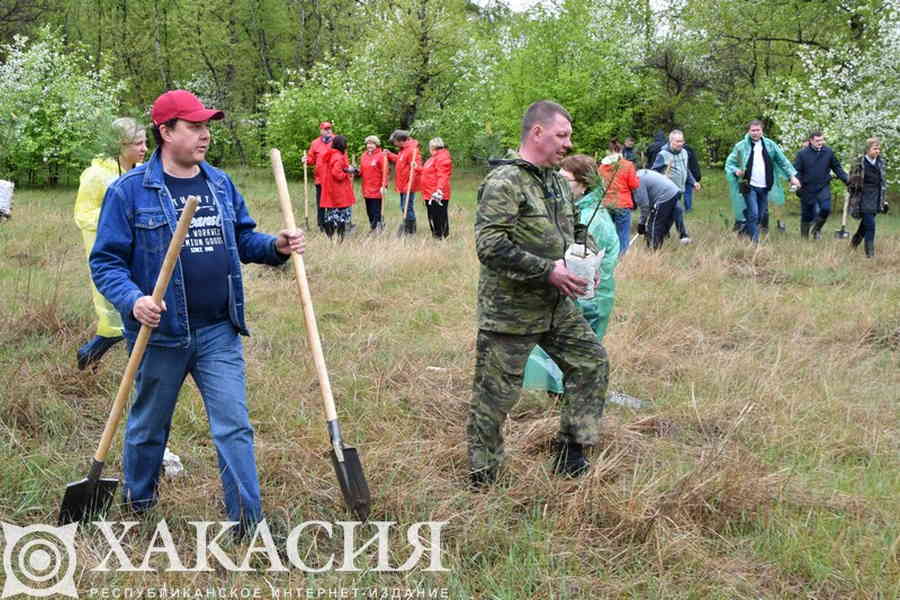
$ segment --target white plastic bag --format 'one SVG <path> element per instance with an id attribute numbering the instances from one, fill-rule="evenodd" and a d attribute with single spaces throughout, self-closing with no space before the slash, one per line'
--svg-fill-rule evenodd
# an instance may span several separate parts
<path id="1" fill-rule="evenodd" d="M 596 254 L 582 244 L 571 244 L 565 254 L 566 267 L 570 272 L 579 277 L 587 280 L 587 287 L 585 293 L 577 298 L 582 299 L 590 299 L 594 297 L 595 274 L 599 266 L 603 256 L 602 249 L 599 254 Z"/>
<path id="2" fill-rule="evenodd" d="M 165 449 L 163 460 L 164 474 L 169 477 L 173 477 L 178 475 L 183 472 L 184 469 L 179 456 L 171 452 L 167 446 Z"/>
<path id="3" fill-rule="evenodd" d="M 11 217 L 11 210 L 14 187 L 14 183 L 10 181 L 0 180 L 0 216 L 7 217 L 7 218 Z"/>

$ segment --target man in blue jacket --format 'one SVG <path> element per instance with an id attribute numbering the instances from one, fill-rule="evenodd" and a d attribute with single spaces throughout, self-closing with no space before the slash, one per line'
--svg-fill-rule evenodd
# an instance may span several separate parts
<path id="1" fill-rule="evenodd" d="M 832 178 L 832 171 L 847 186 L 849 178 L 832 150 L 825 145 L 825 139 L 821 131 L 814 131 L 809 134 L 808 144 L 797 153 L 793 164 L 802 187 L 799 193 L 801 201 L 801 237 L 808 238 L 811 232 L 815 240 L 820 238 L 822 228 L 831 212 L 831 197 L 830 182 Z"/>
<path id="2" fill-rule="evenodd" d="M 151 113 L 157 149 L 148 162 L 126 173 L 107 189 L 99 220 L 97 238 L 90 256 L 91 275 L 99 291 L 117 308 L 123 319 L 125 336 L 132 346 L 142 324 L 154 329 L 135 381 L 135 390 L 125 432 L 123 458 L 125 502 L 139 514 L 156 504 L 158 478 L 178 394 L 187 374 L 191 374 L 203 398 L 218 459 L 228 520 L 240 522 L 239 533 L 247 532 L 262 516 L 251 425 L 246 405 L 243 348 L 238 334 L 247 335 L 240 261 L 280 265 L 294 252 L 303 253 L 304 241 L 301 231 L 281 231 L 277 237 L 257 232 L 246 205 L 230 178 L 204 161 L 210 143 L 209 120 L 224 118 L 224 112 L 206 108 L 191 92 L 176 90 L 164 93 L 154 102 Z M 181 211 L 192 194 L 201 197 L 169 286 L 159 306 L 150 296 Z"/>

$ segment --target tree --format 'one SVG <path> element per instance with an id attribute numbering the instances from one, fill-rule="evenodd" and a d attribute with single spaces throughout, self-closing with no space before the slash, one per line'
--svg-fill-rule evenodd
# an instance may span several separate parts
<path id="1" fill-rule="evenodd" d="M 538 6 L 527 13 L 514 16 L 503 32 L 498 52 L 502 56 L 491 76 L 491 85 L 487 91 L 493 98 L 493 114 L 496 126 L 503 134 L 507 147 L 518 146 L 520 120 L 525 108 L 534 101 L 548 98 L 561 103 L 573 115 L 573 139 L 578 150 L 592 154 L 605 147 L 611 137 L 630 135 L 635 111 L 641 103 L 642 77 L 634 68 L 637 64 L 641 39 L 609 24 L 617 21 L 616 12 L 604 3 L 587 0 L 568 0 L 555 10 Z"/>
<path id="2" fill-rule="evenodd" d="M 779 124 L 785 143 L 798 148 L 812 129 L 821 129 L 828 137 L 829 143 L 846 162 L 861 153 L 865 139 L 874 135 L 881 137 L 883 145 L 893 147 L 900 145 L 900 100 L 897 95 L 900 84 L 900 9 L 886 5 L 877 23 L 869 27 L 863 44 L 857 39 L 828 49 L 808 48 L 799 53 L 804 68 L 801 72 L 782 78 L 780 84 L 770 96 L 771 109 L 766 113 Z M 900 181 L 900 170 L 894 161 L 888 161 L 888 179 L 894 183 Z"/>
<path id="3" fill-rule="evenodd" d="M 0 168 L 18 178 L 26 176 L 34 183 L 44 171 L 50 184 L 55 184 L 66 169 L 83 169 L 93 155 L 111 153 L 110 138 L 105 134 L 116 115 L 118 99 L 124 88 L 123 84 L 114 80 L 108 68 L 94 69 L 85 54 L 75 51 L 66 52 L 61 37 L 45 26 L 32 42 L 23 36 L 15 36 L 13 43 L 2 47 L 7 60 L 0 66 L 0 144 Z"/>

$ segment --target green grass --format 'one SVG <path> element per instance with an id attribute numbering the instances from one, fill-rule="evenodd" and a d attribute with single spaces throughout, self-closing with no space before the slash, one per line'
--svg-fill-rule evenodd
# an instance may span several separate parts
<path id="1" fill-rule="evenodd" d="M 611 388 L 645 399 L 650 407 L 638 411 L 608 405 L 604 440 L 594 452 L 592 474 L 575 482 L 548 474 L 558 409 L 542 394 L 525 393 L 507 425 L 508 467 L 498 487 L 479 495 L 466 490 L 465 424 L 474 362 L 476 264 L 472 226 L 478 172 L 457 173 L 451 207 L 451 239 L 432 244 L 423 219 L 416 239 L 398 241 L 396 194 L 387 201 L 388 236 L 353 236 L 340 246 L 310 232 L 306 263 L 330 376 L 346 439 L 359 448 L 374 498 L 373 519 L 409 524 L 425 520 L 448 521 L 443 538 L 445 573 L 350 573 L 142 574 L 78 572 L 80 590 L 106 586 L 158 587 L 259 586 L 267 597 L 269 587 L 446 589 L 450 598 L 518 599 L 523 598 L 895 598 L 899 596 L 900 384 L 900 217 L 878 216 L 875 260 L 832 236 L 840 217 L 832 217 L 820 242 L 799 241 L 799 212 L 792 199 L 785 210 L 788 234 L 773 233 L 759 248 L 734 238 L 723 177 L 710 171 L 687 219 L 694 245 L 679 248 L 672 240 L 657 254 L 636 247 L 617 267 L 617 300 L 605 343 L 611 359 Z M 11 219 L 0 226 L 0 520 L 17 524 L 54 523 L 65 483 L 84 477 L 125 364 L 121 346 L 113 350 L 96 373 L 76 371 L 74 350 L 94 332 L 85 259 L 71 215 L 74 189 L 18 190 Z M 311 520 L 348 520 L 330 463 L 319 395 L 291 269 L 245 266 L 248 320 L 253 335 L 245 340 L 249 400 L 266 513 L 277 530 Z M 160 505 L 127 542 L 140 559 L 158 519 L 165 516 L 180 547 L 191 547 L 190 520 L 222 520 L 220 487 L 203 404 L 192 382 L 183 388 L 169 445 L 184 460 L 185 476 L 163 481 Z M 274 186 L 267 171 L 237 170 L 233 174 L 263 232 L 281 227 Z M 103 557 L 97 534 L 87 531 L 79 544 L 79 565 L 91 565 Z M 306 562 L 315 566 L 342 547 L 340 540 L 318 536 Z M 121 431 L 107 460 L 106 475 L 120 475 Z M 392 565 L 404 561 L 409 552 L 399 531 L 392 539 Z M 304 222 L 302 184 L 290 183 L 298 224 Z M 109 518 L 127 521 L 128 515 L 115 509 Z M 353 219 L 364 228 L 364 206 Z M 376 564 L 369 551 L 357 563 Z"/>

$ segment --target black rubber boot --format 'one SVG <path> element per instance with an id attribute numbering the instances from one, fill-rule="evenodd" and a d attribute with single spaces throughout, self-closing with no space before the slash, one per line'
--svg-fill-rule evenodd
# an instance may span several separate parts
<path id="1" fill-rule="evenodd" d="M 760 227 L 762 232 L 767 234 L 769 229 L 769 216 L 767 212 L 766 214 L 762 219 L 760 223 Z"/>
<path id="2" fill-rule="evenodd" d="M 414 235 L 416 232 L 416 220 L 409 219 L 405 219 L 404 224 L 404 228 L 405 234 L 410 235 Z"/>
<path id="3" fill-rule="evenodd" d="M 811 223 L 807 222 L 800 222 L 800 233 L 802 239 L 808 239 L 810 230 Z"/>
<path id="4" fill-rule="evenodd" d="M 584 475 L 589 469 L 589 464 L 583 453 L 581 444 L 557 441 L 557 455 L 554 464 L 554 472 L 559 475 L 572 478 Z"/>
<path id="5" fill-rule="evenodd" d="M 865 253 L 867 258 L 872 258 L 875 256 L 875 252 L 874 241 L 865 240 Z"/>
<path id="6" fill-rule="evenodd" d="M 497 474 L 496 470 L 492 469 L 483 469 L 476 471 L 470 472 L 469 479 L 470 488 L 474 491 L 482 491 L 491 486 L 496 482 Z"/>
<path id="7" fill-rule="evenodd" d="M 113 346 L 124 339 L 122 336 L 110 337 L 98 336 L 93 337 L 92 339 L 80 347 L 77 351 L 77 366 L 79 370 L 83 370 L 90 365 L 99 361 L 108 350 Z"/>
<path id="8" fill-rule="evenodd" d="M 827 219 L 827 214 L 824 218 L 820 217 L 815 221 L 811 228 L 810 232 L 813 236 L 813 238 L 817 240 L 821 238 L 821 231 Z"/>
<path id="9" fill-rule="evenodd" d="M 863 240 L 862 234 L 858 230 L 852 237 L 850 242 L 851 248 L 857 248 Z"/>

